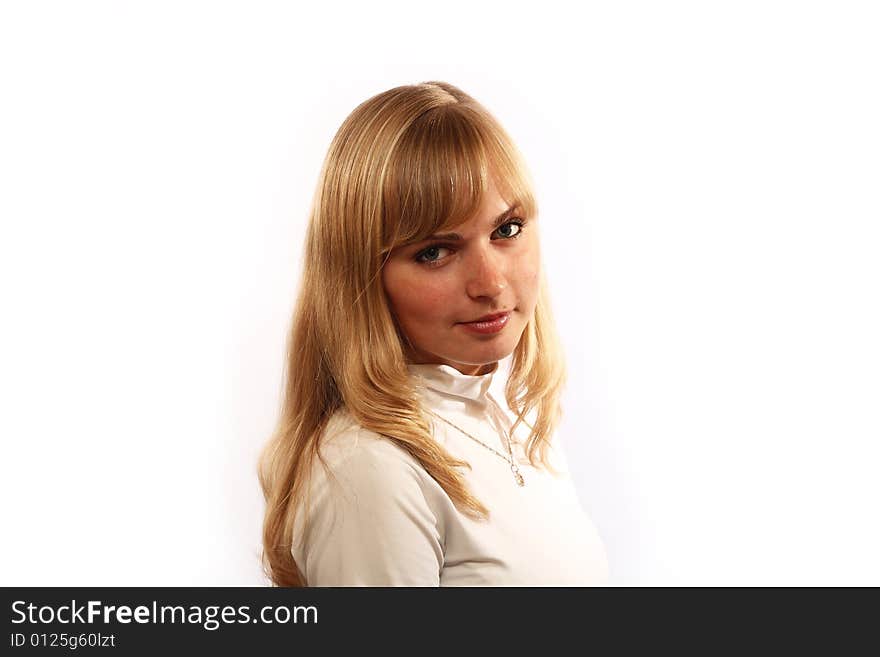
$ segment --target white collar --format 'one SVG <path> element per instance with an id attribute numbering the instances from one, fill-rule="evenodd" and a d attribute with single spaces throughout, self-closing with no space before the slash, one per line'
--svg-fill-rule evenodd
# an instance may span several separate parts
<path id="1" fill-rule="evenodd" d="M 449 365 L 443 364 L 407 364 L 410 374 L 421 379 L 426 387 L 436 392 L 480 402 L 485 402 L 495 373 L 499 370 L 497 361 L 492 370 L 486 374 L 478 375 L 466 375 Z"/>

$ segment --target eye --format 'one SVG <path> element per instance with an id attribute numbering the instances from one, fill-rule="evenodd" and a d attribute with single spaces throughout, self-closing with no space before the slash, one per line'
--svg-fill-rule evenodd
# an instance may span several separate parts
<path id="1" fill-rule="evenodd" d="M 416 262 L 429 263 L 439 262 L 442 259 L 441 252 L 450 250 L 448 248 L 437 245 L 433 245 L 418 253 L 415 258 Z"/>
<path id="2" fill-rule="evenodd" d="M 434 244 L 418 252 L 413 258 L 415 262 L 431 266 L 439 266 L 451 253 L 457 249 L 457 246 L 446 246 L 442 244 Z M 506 222 L 497 228 L 493 233 L 491 239 L 511 240 L 518 238 L 522 234 L 526 221 L 522 219 L 517 218 Z"/>
<path id="3" fill-rule="evenodd" d="M 523 220 L 516 219 L 506 223 L 499 227 L 496 231 L 503 239 L 512 239 L 518 237 L 522 232 L 524 224 Z"/>

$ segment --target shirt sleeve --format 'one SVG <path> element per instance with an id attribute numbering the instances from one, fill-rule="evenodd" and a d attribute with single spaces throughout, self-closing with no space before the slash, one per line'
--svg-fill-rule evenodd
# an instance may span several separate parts
<path id="1" fill-rule="evenodd" d="M 330 465 L 330 474 L 319 462 L 314 472 L 310 498 L 307 502 L 308 522 L 297 560 L 309 586 L 438 586 L 444 557 L 442 532 L 439 519 L 428 502 L 425 489 L 428 477 L 410 455 L 386 439 L 358 428 L 358 439 L 354 448 Z"/>

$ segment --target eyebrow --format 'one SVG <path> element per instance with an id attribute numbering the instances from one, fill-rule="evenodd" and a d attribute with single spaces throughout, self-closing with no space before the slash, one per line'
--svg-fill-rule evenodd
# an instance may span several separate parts
<path id="1" fill-rule="evenodd" d="M 492 225 L 493 230 L 497 228 L 502 224 L 513 214 L 520 209 L 518 204 L 514 204 L 494 219 Z M 459 241 L 463 240 L 462 236 L 454 232 L 449 233 L 435 234 L 427 237 L 419 242 L 441 240 L 442 241 Z"/>

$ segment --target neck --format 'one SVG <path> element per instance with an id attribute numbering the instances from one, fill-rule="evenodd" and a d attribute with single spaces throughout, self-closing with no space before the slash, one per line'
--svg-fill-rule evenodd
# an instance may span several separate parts
<path id="1" fill-rule="evenodd" d="M 454 368 L 462 374 L 472 376 L 478 376 L 493 372 L 497 365 L 497 361 L 480 365 L 474 365 L 458 363 L 441 359 L 414 359 L 410 361 L 413 364 L 427 364 L 446 365 Z"/>

